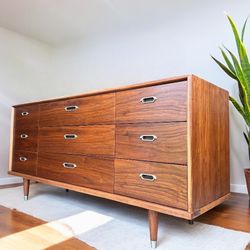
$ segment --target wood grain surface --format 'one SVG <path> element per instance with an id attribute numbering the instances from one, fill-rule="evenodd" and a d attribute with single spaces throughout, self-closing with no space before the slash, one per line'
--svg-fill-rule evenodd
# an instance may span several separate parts
<path id="1" fill-rule="evenodd" d="M 108 123 L 114 123 L 115 109 L 115 94 L 106 94 L 102 95 L 78 98 L 61 101 L 46 103 L 40 105 L 40 126 L 54 126 L 77 125 L 91 124 Z M 73 111 L 66 111 L 65 108 L 70 106 L 77 106 L 78 108 Z"/>
<path id="2" fill-rule="evenodd" d="M 20 129 L 30 127 L 36 127 L 38 126 L 39 114 L 39 106 L 37 105 L 29 104 L 31 105 L 26 105 L 20 106 L 14 109 L 14 126 L 16 129 Z M 27 113 L 27 115 L 22 115 L 23 111 Z"/>
<path id="3" fill-rule="evenodd" d="M 185 166 L 172 165 L 168 164 L 146 162 L 138 161 L 127 160 L 123 160 L 115 159 L 115 186 L 114 191 L 115 193 L 136 198 L 169 206 L 183 209 L 187 209 L 187 167 Z M 143 180 L 139 177 L 141 173 L 153 175 L 156 177 L 156 180 L 152 181 Z"/>
<path id="4" fill-rule="evenodd" d="M 39 152 L 61 153 L 70 154 L 82 154 L 114 156 L 115 138 L 115 125 L 94 125 L 92 126 L 79 126 L 57 127 L 44 127 L 40 128 L 39 133 Z M 77 139 L 70 139 L 66 140 L 63 136 L 68 134 L 72 134 L 77 135 Z"/>
<path id="5" fill-rule="evenodd" d="M 192 203 L 191 207 L 196 210 L 225 195 L 230 192 L 229 161 L 229 103 L 228 92 L 219 88 L 214 85 L 207 82 L 196 77 L 192 77 L 192 81 L 190 83 L 192 97 L 189 109 L 189 112 L 192 112 L 189 130 L 193 131 L 190 134 L 190 160 L 189 169 L 191 172 L 190 188 L 192 191 L 191 201 Z"/>
<path id="6" fill-rule="evenodd" d="M 121 158 L 142 160 L 149 161 L 183 164 L 186 165 L 187 163 L 187 126 L 186 122 L 180 122 L 178 123 L 168 123 L 146 124 L 135 124 L 131 125 L 124 124 L 120 124 L 116 126 L 116 157 Z M 157 138 L 153 141 L 144 141 L 140 139 L 140 135 L 155 135 Z"/>
<path id="7" fill-rule="evenodd" d="M 22 151 L 15 151 L 13 155 L 13 161 L 12 170 L 18 172 L 30 175 L 36 175 L 37 161 L 37 153 Z M 21 162 L 20 157 L 24 157 L 28 160 L 24 161 L 22 161 Z"/>
<path id="8" fill-rule="evenodd" d="M 182 121 L 187 121 L 187 82 L 179 82 L 181 83 L 176 83 L 157 86 L 143 88 L 137 89 L 121 92 L 116 93 L 116 123 L 125 123 L 148 122 L 159 122 Z M 153 96 L 157 98 L 156 102 L 143 104 L 140 100 L 145 97 L 151 97 Z"/>
<path id="9" fill-rule="evenodd" d="M 73 184 L 79 186 L 83 186 L 108 192 L 113 192 L 114 178 L 114 160 L 88 157 L 63 154 L 40 153 L 38 159 L 37 176 L 59 181 Z M 75 164 L 76 167 L 71 169 L 63 166 L 64 162 L 65 163 Z"/>

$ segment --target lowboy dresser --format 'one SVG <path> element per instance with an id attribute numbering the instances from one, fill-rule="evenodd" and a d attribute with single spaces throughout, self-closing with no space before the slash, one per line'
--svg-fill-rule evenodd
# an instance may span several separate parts
<path id="1" fill-rule="evenodd" d="M 228 92 L 194 75 L 177 77 L 84 94 L 78 96 L 66 97 L 14 106 L 12 112 L 12 124 L 9 174 L 23 177 L 24 183 L 24 199 L 28 199 L 30 179 L 43 183 L 144 208 L 148 210 L 151 246 L 156 248 L 158 224 L 158 212 L 186 219 L 190 221 L 219 204 L 229 197 L 229 108 Z"/>

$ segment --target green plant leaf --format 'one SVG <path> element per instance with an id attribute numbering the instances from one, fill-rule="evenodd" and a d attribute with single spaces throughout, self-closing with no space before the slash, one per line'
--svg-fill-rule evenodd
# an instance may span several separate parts
<path id="1" fill-rule="evenodd" d="M 248 20 L 249 16 L 248 16 L 245 21 L 242 29 L 241 36 L 241 40 L 243 43 L 244 39 L 245 30 Z"/>
<path id="2" fill-rule="evenodd" d="M 233 65 L 230 61 L 225 52 L 221 47 L 220 49 L 221 53 L 228 67 L 235 76 L 235 70 Z M 236 80 L 236 75 L 235 78 Z"/>
<path id="3" fill-rule="evenodd" d="M 246 49 L 239 35 L 239 33 L 235 24 L 231 17 L 228 14 L 227 17 L 230 23 L 235 39 L 239 56 L 240 62 L 240 64 L 243 70 L 243 74 L 246 82 L 248 86 L 249 89 L 250 87 L 250 66 L 248 58 Z M 243 28 L 243 38 L 245 30 L 243 26 Z"/>
<path id="4" fill-rule="evenodd" d="M 235 79 L 237 79 L 236 75 L 232 72 L 231 72 L 229 68 L 227 68 L 227 66 L 222 63 L 214 57 L 212 56 L 211 56 L 214 61 L 219 65 L 224 72 L 232 78 Z"/>
<path id="5" fill-rule="evenodd" d="M 249 145 L 249 139 L 246 133 L 244 131 L 243 134 L 248 145 Z"/>

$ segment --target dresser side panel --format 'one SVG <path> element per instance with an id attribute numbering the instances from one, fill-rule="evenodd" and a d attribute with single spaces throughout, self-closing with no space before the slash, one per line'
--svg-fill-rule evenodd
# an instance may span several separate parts
<path id="1" fill-rule="evenodd" d="M 190 138 L 190 172 L 189 179 L 190 183 L 189 188 L 192 195 L 189 201 L 192 205 L 192 210 L 195 211 L 230 192 L 229 155 L 229 103 L 228 92 L 210 83 L 195 76 L 192 76 L 191 87 L 191 96 L 190 105 L 192 114 L 189 116 L 191 120 L 189 124 L 191 129 Z"/>

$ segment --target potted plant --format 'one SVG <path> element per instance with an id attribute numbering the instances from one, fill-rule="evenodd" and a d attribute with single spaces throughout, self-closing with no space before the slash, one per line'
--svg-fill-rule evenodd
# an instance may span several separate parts
<path id="1" fill-rule="evenodd" d="M 213 59 L 225 73 L 235 80 L 237 83 L 239 91 L 239 101 L 230 96 L 230 101 L 241 115 L 246 123 L 246 130 L 243 134 L 248 147 L 249 157 L 250 160 L 250 65 L 246 48 L 244 44 L 244 35 L 247 22 L 247 18 L 243 26 L 241 33 L 238 30 L 232 18 L 228 14 L 227 16 L 229 22 L 233 32 L 237 48 L 238 58 L 228 49 L 224 46 L 220 48 L 222 56 L 224 59 L 225 63 L 221 62 L 212 56 Z M 250 195 L 250 168 L 244 170 L 245 172 L 246 181 L 249 195 Z"/>

